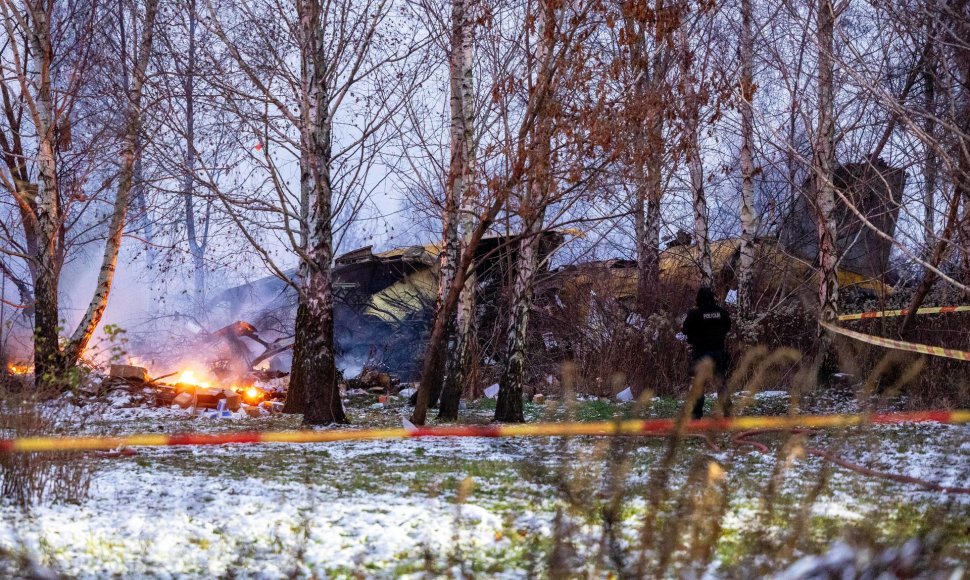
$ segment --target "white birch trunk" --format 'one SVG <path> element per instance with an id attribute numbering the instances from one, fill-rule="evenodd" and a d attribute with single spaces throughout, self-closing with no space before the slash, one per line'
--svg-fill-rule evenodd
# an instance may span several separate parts
<path id="1" fill-rule="evenodd" d="M 647 159 L 642 186 L 638 188 L 637 203 L 635 210 L 639 278 L 638 283 L 638 300 L 642 316 L 646 318 L 656 310 L 659 301 L 660 285 L 660 209 L 662 190 L 662 153 L 652 149 L 646 153 Z M 651 129 L 651 134 L 659 134 L 662 129 L 658 126 Z M 653 125 L 662 124 L 658 119 Z"/>
<path id="2" fill-rule="evenodd" d="M 476 157 L 474 127 L 474 6 L 472 0 L 452 0 L 452 40 L 450 60 L 451 88 L 451 161 L 449 167 L 450 200 L 454 209 L 451 221 L 446 220 L 446 233 L 455 235 L 454 268 L 449 274 L 455 276 L 460 254 L 467 248 L 476 225 L 475 161 Z M 473 359 L 475 332 L 474 316 L 476 279 L 473 270 L 468 276 L 464 284 L 448 345 L 446 374 L 439 414 L 441 418 L 456 419 L 460 395 L 464 391 Z M 443 305 L 445 293 L 453 278 L 440 286 L 439 305 Z M 454 232 L 450 227 L 454 223 Z"/>
<path id="3" fill-rule="evenodd" d="M 537 119 L 538 125 L 530 148 L 529 179 L 519 211 L 523 224 L 522 236 L 516 261 L 511 298 L 509 327 L 505 360 L 495 412 L 495 420 L 502 422 L 524 422 L 523 403 L 528 326 L 533 294 L 533 284 L 538 267 L 545 213 L 554 185 L 551 167 L 552 121 L 547 112 L 542 112 Z M 552 55 L 556 39 L 556 6 L 552 0 L 539 0 L 537 20 L 540 37 L 537 50 L 536 61 L 538 67 L 545 67 Z"/>
<path id="4" fill-rule="evenodd" d="M 635 130 L 638 134 L 632 149 L 632 161 L 637 168 L 637 186 L 634 209 L 635 231 L 638 271 L 637 308 L 641 316 L 645 319 L 655 312 L 659 303 L 660 283 L 660 204 L 662 196 L 662 173 L 665 145 L 663 141 L 664 120 L 660 110 L 654 106 L 647 109 Z M 626 30 L 633 40 L 630 49 L 631 63 L 636 80 L 634 85 L 637 100 L 659 103 L 658 93 L 662 88 L 661 52 L 657 52 L 651 60 L 647 53 L 647 41 L 644 30 L 628 17 L 626 21 Z"/>
<path id="5" fill-rule="evenodd" d="M 535 215 L 529 218 L 523 232 L 515 265 L 515 273 L 511 296 L 509 331 L 507 337 L 506 356 L 495 413 L 495 420 L 505 422 L 524 422 L 522 397 L 524 392 L 527 338 L 530 311 L 533 298 L 533 282 L 538 269 L 545 209 L 541 205 Z"/>
<path id="6" fill-rule="evenodd" d="M 837 271 L 838 255 L 836 243 L 837 227 L 835 212 L 835 196 L 833 180 L 835 156 L 834 88 L 833 84 L 834 68 L 834 58 L 833 54 L 835 18 L 834 8 L 831 0 L 822 0 L 818 8 L 818 44 L 819 48 L 818 97 L 818 124 L 814 156 L 814 183 L 819 249 L 820 278 L 819 285 L 819 320 L 833 324 L 836 320 L 838 309 L 839 285 Z M 823 348 L 827 348 L 823 340 Z"/>
<path id="7" fill-rule="evenodd" d="M 754 315 L 754 283 L 755 239 L 758 224 L 755 212 L 754 187 L 753 138 L 753 101 L 755 88 L 753 76 L 753 27 L 752 4 L 751 0 L 741 0 L 741 38 L 740 49 L 741 71 L 740 89 L 741 93 L 741 144 L 739 153 L 741 174 L 740 219 L 742 232 L 741 236 L 738 281 L 738 301 L 739 317 L 743 323 L 751 321 Z"/>

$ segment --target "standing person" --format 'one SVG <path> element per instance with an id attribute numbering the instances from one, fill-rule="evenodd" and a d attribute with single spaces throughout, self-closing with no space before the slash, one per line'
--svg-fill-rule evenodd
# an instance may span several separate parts
<path id="1" fill-rule="evenodd" d="M 717 386 L 718 399 L 721 403 L 725 416 L 729 416 L 731 407 L 730 394 L 727 390 L 726 374 L 728 363 L 728 358 L 725 348 L 725 340 L 731 325 L 730 314 L 718 304 L 712 290 L 707 286 L 699 288 L 696 299 L 696 307 L 690 310 L 683 324 L 682 330 L 692 350 L 692 374 L 696 373 L 698 365 L 707 357 L 713 360 L 715 372 L 714 380 Z M 695 420 L 702 417 L 705 397 L 703 390 L 694 406 L 692 415 Z"/>

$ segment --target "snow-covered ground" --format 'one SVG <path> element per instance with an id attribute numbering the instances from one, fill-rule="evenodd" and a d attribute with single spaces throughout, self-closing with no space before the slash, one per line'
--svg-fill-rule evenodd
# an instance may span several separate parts
<path id="1" fill-rule="evenodd" d="M 89 497 L 80 504 L 48 503 L 24 511 L 7 504 L 0 508 L 0 554 L 17 554 L 49 571 L 74 577 L 210 577 L 226 575 L 261 578 L 350 576 L 383 577 L 426 574 L 528 577 L 547 569 L 559 508 L 571 522 L 571 566 L 594 576 L 606 575 L 609 564 L 599 557 L 604 532 L 600 514 L 616 453 L 606 451 L 602 440 L 510 439 L 436 439 L 318 444 L 141 449 L 132 457 L 100 458 Z M 765 564 L 777 571 L 859 527 L 884 532 L 882 541 L 900 544 L 910 536 L 932 528 L 964 530 L 948 541 L 949 566 L 970 553 L 970 497 L 944 494 L 835 469 L 810 511 L 810 531 L 786 561 Z M 781 438 L 763 437 L 774 453 L 767 455 L 719 440 L 720 452 L 691 440 L 672 467 L 670 489 L 674 500 L 695 461 L 715 461 L 725 469 L 731 499 L 722 521 L 723 534 L 706 572 L 713 577 L 738 575 L 736 571 L 763 561 L 747 536 L 762 532 L 784 538 L 787 522 L 823 471 L 823 461 L 794 453 L 775 500 L 779 518 L 760 530 L 764 491 L 773 471 Z M 865 429 L 846 438 L 833 434 L 813 438 L 812 445 L 837 448 L 846 457 L 874 468 L 920 477 L 943 485 L 970 486 L 970 433 L 966 427 L 926 424 Z M 277 428 L 289 426 L 281 418 L 217 420 L 195 419 L 181 411 L 107 408 L 95 429 L 113 432 Z M 636 542 L 646 508 L 646 487 L 665 448 L 663 439 L 627 440 L 629 463 L 621 535 L 627 548 Z M 401 408 L 375 411 L 365 404 L 352 415 L 357 423 L 400 422 Z M 761 396 L 773 405 L 782 393 Z"/>

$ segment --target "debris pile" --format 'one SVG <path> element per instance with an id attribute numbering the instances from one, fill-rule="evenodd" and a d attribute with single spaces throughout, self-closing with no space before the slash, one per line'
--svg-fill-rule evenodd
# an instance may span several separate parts
<path id="1" fill-rule="evenodd" d="M 197 377 L 194 371 L 189 370 L 151 378 L 148 369 L 140 366 L 115 364 L 110 366 L 108 376 L 96 377 L 88 383 L 85 389 L 90 395 L 107 395 L 115 405 L 189 409 L 200 410 L 204 416 L 229 416 L 233 413 L 243 412 L 250 417 L 268 416 L 280 412 L 285 398 L 287 373 L 264 371 L 254 371 L 238 377 L 233 381 L 215 383 Z"/>
<path id="2" fill-rule="evenodd" d="M 401 383 L 398 377 L 373 369 L 365 368 L 358 377 L 346 381 L 344 385 L 346 392 L 350 392 L 363 391 L 371 394 L 382 395 L 386 395 L 393 394 L 400 390 Z"/>

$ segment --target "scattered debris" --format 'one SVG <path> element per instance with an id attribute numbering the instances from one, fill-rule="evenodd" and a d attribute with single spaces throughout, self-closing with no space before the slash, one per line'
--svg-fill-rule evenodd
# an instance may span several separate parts
<path id="1" fill-rule="evenodd" d="M 628 402 L 633 401 L 635 397 L 634 396 L 631 387 L 628 387 L 616 395 L 616 399 L 621 402 Z"/>
<path id="2" fill-rule="evenodd" d="M 367 391 L 373 394 L 390 394 L 392 389 L 400 384 L 400 380 L 385 372 L 381 372 L 373 369 L 365 368 L 358 377 L 347 381 L 347 386 L 352 389 L 359 389 Z"/>
<path id="3" fill-rule="evenodd" d="M 148 370 L 143 367 L 131 365 L 111 364 L 109 371 L 109 377 L 145 383 L 149 382 Z"/>

